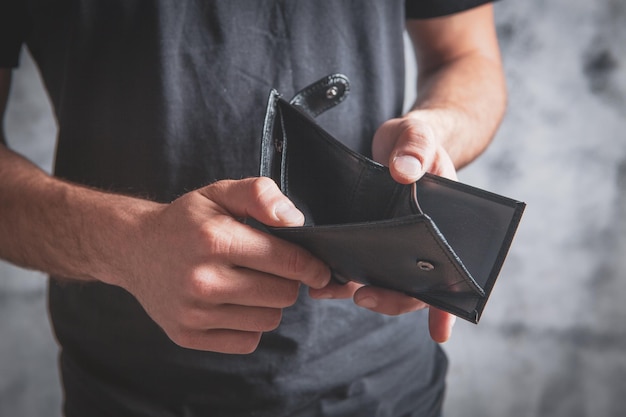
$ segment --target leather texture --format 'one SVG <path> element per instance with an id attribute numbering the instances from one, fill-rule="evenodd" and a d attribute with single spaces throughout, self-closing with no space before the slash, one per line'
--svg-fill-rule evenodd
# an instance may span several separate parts
<path id="1" fill-rule="evenodd" d="M 348 78 L 342 74 L 332 74 L 321 79 L 296 93 L 290 101 L 291 104 L 299 108 L 312 117 L 317 117 L 318 115 L 342 102 L 348 96 L 350 86 Z"/>
<path id="2" fill-rule="evenodd" d="M 387 168 L 349 149 L 325 131 L 311 118 L 341 102 L 350 90 L 347 76 L 333 74 L 300 91 L 290 103 L 283 99 L 276 90 L 270 93 L 262 139 L 260 175 L 272 178 L 305 215 L 305 225 L 301 227 L 268 228 L 270 233 L 303 246 L 328 264 L 337 280 L 344 282 L 350 280 L 400 291 L 477 324 L 508 252 L 525 207 L 524 203 L 457 182 L 428 174 L 413 185 L 398 184 L 392 179 Z M 340 94 L 326 92 L 336 84 Z"/>

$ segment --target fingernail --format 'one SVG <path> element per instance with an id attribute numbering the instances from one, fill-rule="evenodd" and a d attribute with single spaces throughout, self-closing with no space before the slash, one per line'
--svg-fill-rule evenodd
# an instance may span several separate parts
<path id="1" fill-rule="evenodd" d="M 375 308 L 378 304 L 377 300 L 373 297 L 366 297 L 362 299 L 357 301 L 357 305 L 361 306 L 361 307 L 369 309 Z"/>
<path id="2" fill-rule="evenodd" d="M 393 163 L 395 169 L 403 175 L 407 177 L 413 178 L 417 177 L 421 175 L 422 165 L 418 159 L 412 156 L 405 155 L 401 155 L 394 158 Z"/>
<path id="3" fill-rule="evenodd" d="M 302 224 L 304 220 L 303 214 L 294 206 L 290 203 L 284 202 L 280 202 L 275 206 L 274 213 L 277 218 L 281 221 L 286 223 L 295 224 Z"/>

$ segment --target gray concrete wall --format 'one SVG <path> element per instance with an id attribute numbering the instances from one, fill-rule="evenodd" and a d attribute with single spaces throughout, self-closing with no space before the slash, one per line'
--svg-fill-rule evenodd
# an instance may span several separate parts
<path id="1" fill-rule="evenodd" d="M 525 201 L 529 204 L 513 247 L 479 326 L 458 321 L 452 340 L 445 345 L 451 361 L 447 407 L 447 417 L 616 417 L 626 415 L 626 6 L 625 0 L 510 0 L 497 4 L 497 21 L 510 89 L 509 113 L 492 147 L 475 164 L 459 173 L 462 181 Z M 56 349 L 45 314 L 45 281 L 42 275 L 0 264 L 0 416 L 53 417 L 60 414 L 60 391 L 56 365 Z M 55 128 L 32 66 L 27 61 L 17 73 L 7 124 L 12 144 L 49 170 Z"/>
<path id="2" fill-rule="evenodd" d="M 57 368 L 57 348 L 49 326 L 46 308 L 46 277 L 41 273 L 20 269 L 0 261 L 0 417 L 56 417 L 61 415 L 61 390 Z M 56 127 L 51 115 L 50 106 L 34 65 L 27 55 L 23 53 L 22 66 L 15 73 L 5 123 L 6 133 L 12 148 L 22 153 L 47 171 L 51 171 Z"/>

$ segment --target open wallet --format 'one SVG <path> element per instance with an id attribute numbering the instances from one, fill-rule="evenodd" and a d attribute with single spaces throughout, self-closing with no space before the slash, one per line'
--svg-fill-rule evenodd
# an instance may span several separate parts
<path id="1" fill-rule="evenodd" d="M 511 244 L 525 207 L 524 203 L 428 173 L 415 183 L 408 185 L 395 182 L 386 167 L 348 148 L 319 126 L 313 118 L 344 100 L 349 92 L 349 80 L 343 75 L 333 73 L 297 93 L 291 101 L 285 101 L 275 89 L 270 94 L 262 135 L 260 175 L 272 178 L 305 216 L 305 224 L 300 227 L 266 227 L 271 234 L 303 246 L 330 266 L 334 279 L 344 282 L 353 281 L 399 291 L 474 323 L 478 323 Z"/>

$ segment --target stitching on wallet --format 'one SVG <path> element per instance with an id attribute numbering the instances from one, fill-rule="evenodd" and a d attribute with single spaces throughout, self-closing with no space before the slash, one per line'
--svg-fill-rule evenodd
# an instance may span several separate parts
<path id="1" fill-rule="evenodd" d="M 281 184 L 280 185 L 283 189 L 283 193 L 287 196 L 289 196 L 289 162 L 288 160 L 289 156 L 287 150 L 289 145 L 286 130 L 284 118 L 282 114 L 282 111 L 279 107 L 278 111 L 280 112 L 280 124 L 282 139 L 282 149 L 280 161 L 280 167 L 281 176 L 280 180 Z"/>
<path id="2" fill-rule="evenodd" d="M 474 290 L 474 286 L 485 292 L 477 283 L 471 281 L 474 281 L 468 271 L 466 271 L 459 267 L 459 265 L 450 258 L 452 256 L 442 242 L 441 242 L 433 236 L 430 229 L 426 223 L 420 224 L 425 228 L 428 233 L 429 238 L 434 241 L 442 254 L 444 255 L 446 259 L 463 279 L 454 283 L 453 283 L 441 288 L 449 288 L 454 286 L 460 283 L 466 284 L 470 289 Z M 470 280 L 467 279 L 466 276 L 470 276 Z"/>

